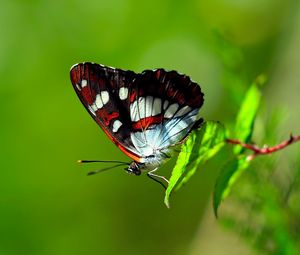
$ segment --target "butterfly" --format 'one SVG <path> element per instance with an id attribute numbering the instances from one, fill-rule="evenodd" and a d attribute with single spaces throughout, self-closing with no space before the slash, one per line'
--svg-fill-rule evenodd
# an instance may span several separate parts
<path id="1" fill-rule="evenodd" d="M 171 157 L 174 148 L 186 139 L 192 130 L 199 127 L 203 120 L 197 116 L 204 101 L 204 96 L 199 85 L 186 76 L 175 71 L 167 71 L 163 69 L 148 70 L 138 73 L 88 62 L 76 64 L 70 68 L 70 76 L 72 84 L 80 100 L 91 116 L 118 148 L 133 160 L 125 170 L 129 173 L 139 175 L 145 170 L 150 178 L 158 177 L 168 182 L 166 178 L 155 173 L 158 168 Z"/>

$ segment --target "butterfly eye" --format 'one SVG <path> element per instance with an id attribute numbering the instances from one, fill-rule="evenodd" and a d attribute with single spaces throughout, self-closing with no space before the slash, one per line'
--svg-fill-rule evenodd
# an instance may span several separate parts
<path id="1" fill-rule="evenodd" d="M 138 165 L 134 162 L 127 168 L 124 169 L 130 174 L 133 174 L 138 176 L 139 175 L 141 174 L 141 170 L 140 170 Z"/>
<path id="2" fill-rule="evenodd" d="M 141 174 L 141 170 L 137 169 L 135 169 L 134 174 L 138 176 L 139 175 Z"/>

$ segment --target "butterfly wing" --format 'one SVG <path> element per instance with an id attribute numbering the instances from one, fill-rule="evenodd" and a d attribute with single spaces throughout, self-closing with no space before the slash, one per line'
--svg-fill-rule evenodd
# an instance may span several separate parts
<path id="1" fill-rule="evenodd" d="M 113 142 L 127 155 L 139 163 L 141 155 L 135 148 L 130 136 L 131 130 L 131 122 L 129 110 L 130 102 L 129 96 L 133 80 L 136 78 L 137 74 L 131 71 L 125 71 L 92 63 L 87 62 L 77 64 L 72 67 L 70 73 L 71 82 L 79 98 L 89 113 Z"/>
<path id="2" fill-rule="evenodd" d="M 166 71 L 163 69 L 151 70 L 147 70 L 139 74 L 129 71 L 125 71 L 92 63 L 81 63 L 72 67 L 70 74 L 73 86 L 78 96 L 85 107 L 94 119 L 114 143 L 127 155 L 137 162 L 143 162 L 143 158 L 152 155 L 157 151 L 179 143 L 189 134 L 197 119 L 197 115 L 204 99 L 200 87 L 187 76 L 179 74 L 175 71 Z"/>
<path id="3" fill-rule="evenodd" d="M 132 125 L 131 139 L 137 151 L 144 156 L 148 156 L 152 154 L 157 150 L 163 150 L 171 145 L 175 145 L 181 142 L 189 133 L 197 120 L 198 112 L 204 101 L 204 97 L 199 85 L 194 82 L 187 76 L 179 74 L 175 71 L 166 71 L 163 69 L 147 70 L 134 80 L 132 87 L 130 98 L 130 114 Z"/>

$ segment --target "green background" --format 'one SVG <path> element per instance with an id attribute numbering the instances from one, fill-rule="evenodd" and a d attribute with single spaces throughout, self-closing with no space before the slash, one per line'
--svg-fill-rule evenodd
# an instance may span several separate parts
<path id="1" fill-rule="evenodd" d="M 214 35 L 219 33 L 237 48 L 245 50 L 244 65 L 237 69 L 242 73 L 247 70 L 246 79 L 250 80 L 262 72 L 268 72 L 270 80 L 264 91 L 265 101 L 269 108 L 279 107 L 289 112 L 282 130 L 283 137 L 291 131 L 299 132 L 299 116 L 300 16 L 297 1 L 273 0 L 215 1 L 161 1 L 115 0 L 109 1 L 47 0 L 1 0 L 0 5 L 0 114 L 1 167 L 0 188 L 0 254 L 179 254 L 242 254 L 235 250 L 243 246 L 242 241 L 227 232 L 221 232 L 212 217 L 211 194 L 219 168 L 218 164 L 205 166 L 182 190 L 172 197 L 170 211 L 163 204 L 163 189 L 144 176 L 130 176 L 118 169 L 88 177 L 85 173 L 105 166 L 100 164 L 84 166 L 76 164 L 77 159 L 130 160 L 113 145 L 88 114 L 77 98 L 69 79 L 69 69 L 73 64 L 84 61 L 91 61 L 138 72 L 145 69 L 161 67 L 177 70 L 190 76 L 199 84 L 206 95 L 202 113 L 203 118 L 218 120 L 226 124 L 232 121 L 237 111 L 234 100 L 242 100 L 230 94 L 224 85 L 229 80 L 225 70 L 230 68 L 230 62 Z M 168 176 L 172 166 L 172 161 L 162 169 Z"/>

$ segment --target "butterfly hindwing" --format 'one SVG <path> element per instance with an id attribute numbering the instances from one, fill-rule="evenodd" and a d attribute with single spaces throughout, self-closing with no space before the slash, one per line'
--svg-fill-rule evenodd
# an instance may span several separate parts
<path id="1" fill-rule="evenodd" d="M 131 104 L 130 111 L 133 130 L 131 137 L 133 143 L 139 152 L 147 155 L 153 153 L 153 148 L 160 150 L 171 145 L 179 144 L 188 134 L 195 123 L 198 112 L 204 101 L 202 92 L 197 84 L 191 81 L 189 77 L 184 75 L 179 74 L 175 71 L 166 71 L 163 69 L 146 70 L 135 80 L 132 89 L 134 94 L 130 96 Z"/>

